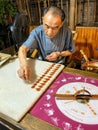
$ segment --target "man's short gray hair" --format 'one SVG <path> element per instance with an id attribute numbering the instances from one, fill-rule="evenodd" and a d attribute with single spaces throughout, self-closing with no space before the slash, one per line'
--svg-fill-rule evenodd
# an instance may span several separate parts
<path id="1" fill-rule="evenodd" d="M 57 16 L 55 15 L 59 15 L 60 16 L 62 21 L 66 20 L 65 19 L 65 15 L 64 11 L 60 8 L 56 6 L 50 6 L 46 8 L 45 7 L 43 14 L 43 16 L 49 11 L 51 10 L 52 11 L 52 15 Z"/>

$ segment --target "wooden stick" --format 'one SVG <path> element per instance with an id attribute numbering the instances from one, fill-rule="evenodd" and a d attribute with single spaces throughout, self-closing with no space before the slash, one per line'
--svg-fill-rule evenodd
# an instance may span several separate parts
<path id="1" fill-rule="evenodd" d="M 84 50 L 80 50 L 80 51 L 84 58 L 87 63 L 89 61 L 86 55 L 83 51 Z"/>
<path id="2" fill-rule="evenodd" d="M 76 95 L 76 96 L 73 94 L 54 94 L 55 97 L 59 99 L 73 100 L 78 99 L 90 99 L 94 100 L 98 99 L 98 94 L 89 95 L 85 94 Z"/>

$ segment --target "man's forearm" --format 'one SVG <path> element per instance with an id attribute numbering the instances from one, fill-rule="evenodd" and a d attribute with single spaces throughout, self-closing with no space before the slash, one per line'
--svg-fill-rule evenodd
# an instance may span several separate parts
<path id="1" fill-rule="evenodd" d="M 69 56 L 73 53 L 68 50 L 65 51 L 62 51 L 60 54 L 60 56 L 65 57 L 65 56 Z"/>
<path id="2" fill-rule="evenodd" d="M 20 63 L 20 66 L 26 66 L 27 65 L 27 61 L 26 60 L 28 48 L 24 47 L 26 46 L 21 46 L 19 49 L 18 55 Z"/>

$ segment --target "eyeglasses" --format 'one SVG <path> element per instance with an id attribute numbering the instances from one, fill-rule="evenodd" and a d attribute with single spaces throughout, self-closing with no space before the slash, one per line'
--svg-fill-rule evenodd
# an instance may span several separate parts
<path id="1" fill-rule="evenodd" d="M 43 24 L 46 29 L 50 29 L 51 28 L 53 30 L 58 30 L 59 28 L 59 26 L 52 27 L 46 24 Z"/>

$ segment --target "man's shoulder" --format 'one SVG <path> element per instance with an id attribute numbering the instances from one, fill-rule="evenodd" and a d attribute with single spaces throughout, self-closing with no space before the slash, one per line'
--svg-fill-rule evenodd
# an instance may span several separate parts
<path id="1" fill-rule="evenodd" d="M 43 25 L 40 25 L 38 26 L 33 30 L 39 32 L 43 32 Z"/>
<path id="2" fill-rule="evenodd" d="M 71 29 L 67 26 L 64 24 L 62 27 L 64 31 L 72 32 L 71 31 Z"/>
<path id="3" fill-rule="evenodd" d="M 68 36 L 72 35 L 72 31 L 71 30 L 68 26 L 64 25 L 63 25 L 61 30 L 63 31 L 60 31 L 66 35 L 70 35 Z"/>
<path id="4" fill-rule="evenodd" d="M 44 35 L 44 30 L 42 25 L 40 25 L 38 26 L 31 31 L 31 35 L 40 36 Z"/>

